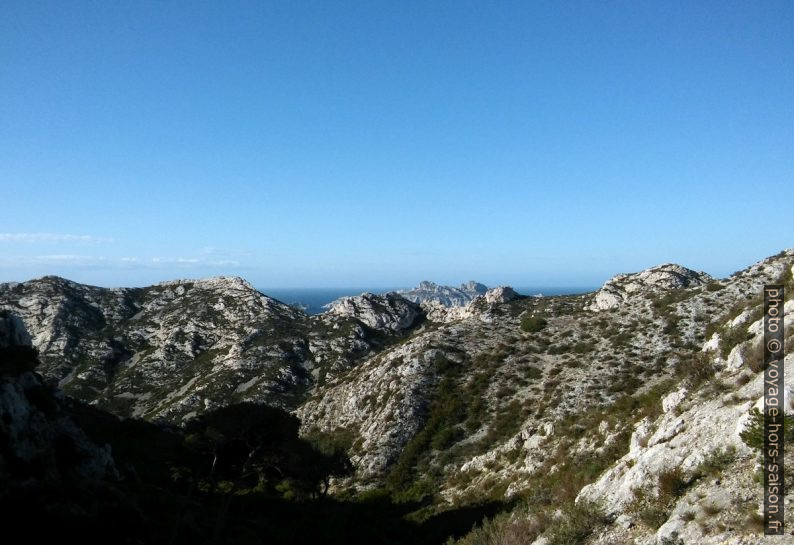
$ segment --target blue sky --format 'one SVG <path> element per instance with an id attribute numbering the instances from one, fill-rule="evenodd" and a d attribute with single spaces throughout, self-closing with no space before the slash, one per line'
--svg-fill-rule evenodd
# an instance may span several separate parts
<path id="1" fill-rule="evenodd" d="M 164 279 L 239 274 L 261 287 L 414 285 L 423 278 L 456 284 L 469 279 L 517 285 L 598 285 L 611 275 L 672 261 L 723 276 L 794 244 L 794 222 L 789 214 L 794 175 L 794 4 L 790 2 L 58 2 L 4 1 L 0 8 L 0 282 L 53 274 L 100 285 L 142 285 Z M 778 225 L 764 223 L 769 211 L 778 213 Z"/>

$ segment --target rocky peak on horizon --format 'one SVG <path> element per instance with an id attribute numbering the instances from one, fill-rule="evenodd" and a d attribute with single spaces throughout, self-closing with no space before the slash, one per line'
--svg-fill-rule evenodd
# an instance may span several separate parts
<path id="1" fill-rule="evenodd" d="M 474 281 L 470 281 L 462 284 L 458 287 L 440 285 L 430 281 L 421 281 L 417 287 L 409 290 L 398 290 L 396 293 L 409 300 L 419 304 L 431 302 L 436 302 L 446 307 L 463 307 L 467 305 L 477 297 L 485 294 L 488 289 L 485 285 Z"/>

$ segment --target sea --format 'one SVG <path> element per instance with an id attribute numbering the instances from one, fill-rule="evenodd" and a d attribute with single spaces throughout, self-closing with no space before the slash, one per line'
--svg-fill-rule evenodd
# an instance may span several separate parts
<path id="1" fill-rule="evenodd" d="M 412 288 L 398 287 L 390 287 L 362 288 L 257 288 L 261 293 L 287 304 L 299 307 L 309 314 L 318 314 L 327 310 L 324 306 L 341 297 L 359 295 L 365 292 L 378 294 Z M 541 295 L 545 296 L 577 294 L 595 291 L 599 287 L 530 287 L 515 287 L 515 291 L 523 295 Z"/>

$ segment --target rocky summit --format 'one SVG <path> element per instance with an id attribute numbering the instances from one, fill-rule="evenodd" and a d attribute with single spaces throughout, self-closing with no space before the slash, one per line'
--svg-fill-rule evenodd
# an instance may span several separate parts
<path id="1" fill-rule="evenodd" d="M 641 545 L 782 543 L 759 532 L 759 509 L 764 493 L 757 481 L 759 458 L 752 413 L 762 396 L 762 285 L 780 282 L 786 287 L 786 321 L 794 309 L 794 250 L 783 251 L 721 280 L 673 263 L 613 277 L 593 294 L 523 298 L 507 287 L 490 289 L 473 282 L 454 289 L 425 282 L 408 292 L 348 297 L 335 301 L 324 314 L 311 316 L 256 291 L 241 278 L 169 281 L 146 288 L 108 289 L 86 286 L 55 277 L 0 285 L 0 343 L 37 349 L 40 378 L 32 373 L 4 382 L 0 403 L 6 412 L 26 411 L 26 390 L 45 384 L 101 412 L 179 429 L 227 407 L 251 402 L 287 411 L 299 419 L 301 435 L 323 452 L 344 452 L 350 470 L 334 472 L 324 488 L 333 498 L 392 502 L 417 522 L 464 517 L 465 528 L 415 542 L 464 545 L 533 543 L 537 545 L 634 543 Z M 67 424 L 61 424 L 87 454 L 86 471 L 109 480 L 116 470 L 109 451 L 91 445 Z M 786 412 L 794 412 L 791 329 L 786 328 Z M 21 424 L 14 419 L 2 429 L 22 453 Z M 792 449 L 787 450 L 787 478 L 794 487 Z M 287 498 L 301 495 L 282 483 L 277 490 Z M 787 531 L 794 531 L 794 519 L 788 510 Z"/>

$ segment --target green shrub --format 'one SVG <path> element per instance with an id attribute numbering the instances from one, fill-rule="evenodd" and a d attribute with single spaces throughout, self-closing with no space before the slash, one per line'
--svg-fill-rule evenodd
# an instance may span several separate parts
<path id="1" fill-rule="evenodd" d="M 592 342 L 579 342 L 573 346 L 572 351 L 577 354 L 581 354 L 588 353 L 594 350 L 596 344 Z"/>
<path id="2" fill-rule="evenodd" d="M 542 378 L 543 373 L 540 369 L 532 365 L 528 365 L 522 369 L 523 377 L 529 380 L 534 380 Z"/>
<path id="3" fill-rule="evenodd" d="M 540 533 L 545 525 L 546 520 L 542 517 L 535 516 L 529 517 L 524 514 L 513 516 L 507 513 L 503 513 L 490 518 L 486 518 L 468 534 L 456 542 L 450 537 L 445 545 L 522 545 L 532 542 Z"/>
<path id="4" fill-rule="evenodd" d="M 722 449 L 717 449 L 710 453 L 698 467 L 696 472 L 698 476 L 711 476 L 718 475 L 728 467 L 736 458 L 736 449 L 732 446 Z"/>
<path id="5" fill-rule="evenodd" d="M 652 302 L 652 306 L 660 315 L 665 316 L 669 314 L 673 311 L 672 306 L 688 299 L 695 295 L 695 290 L 673 290 L 653 299 Z"/>
<path id="6" fill-rule="evenodd" d="M 723 328 L 720 334 L 721 341 L 720 346 L 723 359 L 727 357 L 735 346 L 752 338 L 752 335 L 748 332 L 746 324 L 741 324 L 735 327 L 729 327 Z"/>
<path id="7" fill-rule="evenodd" d="M 433 435 L 430 442 L 431 449 L 442 450 L 457 442 L 461 438 L 462 434 L 460 430 L 456 427 L 445 427 L 437 430 Z"/>
<path id="8" fill-rule="evenodd" d="M 667 519 L 677 499 L 683 495 L 690 486 L 691 481 L 687 480 L 679 468 L 661 472 L 658 477 L 658 486 L 656 496 L 650 496 L 639 490 L 635 490 L 635 500 L 628 506 L 627 511 L 635 514 L 645 525 L 654 530 L 658 529 Z"/>
<path id="9" fill-rule="evenodd" d="M 745 529 L 752 533 L 763 533 L 765 523 L 763 515 L 758 514 L 755 510 L 751 510 L 745 519 L 745 524 L 744 522 Z"/>
<path id="10" fill-rule="evenodd" d="M 618 347 L 623 347 L 627 345 L 632 340 L 633 336 L 630 332 L 626 331 L 616 333 L 611 339 L 613 346 Z"/>
<path id="11" fill-rule="evenodd" d="M 650 505 L 640 510 L 638 514 L 639 519 L 648 527 L 655 530 L 659 528 L 668 518 L 668 510 L 658 505 Z"/>
<path id="12" fill-rule="evenodd" d="M 698 386 L 709 380 L 714 378 L 716 372 L 713 364 L 710 360 L 708 356 L 702 353 L 696 353 L 688 358 L 680 359 L 675 363 L 674 370 L 677 377 L 693 388 Z"/>
<path id="13" fill-rule="evenodd" d="M 764 446 L 764 414 L 759 410 L 754 408 L 750 413 L 751 415 L 750 420 L 744 431 L 739 436 L 748 447 L 762 451 Z M 794 415 L 785 415 L 784 420 L 784 438 L 786 442 L 790 442 L 794 441 Z"/>
<path id="14" fill-rule="evenodd" d="M 571 350 L 572 346 L 568 344 L 563 343 L 561 344 L 553 345 L 546 351 L 550 355 L 559 355 L 568 353 Z"/>
<path id="15" fill-rule="evenodd" d="M 721 282 L 715 281 L 711 281 L 713 282 L 709 282 L 706 286 L 706 290 L 710 292 L 714 292 L 722 290 L 725 286 L 720 283 Z"/>
<path id="16" fill-rule="evenodd" d="M 668 335 L 676 336 L 680 333 L 678 325 L 679 318 L 675 315 L 669 315 L 665 320 L 665 324 L 662 331 Z"/>
<path id="17" fill-rule="evenodd" d="M 547 322 L 544 318 L 537 316 L 525 316 L 521 321 L 520 326 L 523 331 L 528 333 L 532 333 L 540 331 L 547 326 Z"/>
<path id="18" fill-rule="evenodd" d="M 524 419 L 521 405 L 518 401 L 514 400 L 505 406 L 500 408 L 493 420 L 487 432 L 480 441 L 481 446 L 485 448 L 489 447 L 497 442 L 508 438 L 518 432 Z"/>
<path id="19" fill-rule="evenodd" d="M 682 471 L 678 468 L 665 471 L 660 474 L 658 478 L 659 494 L 659 498 L 666 501 L 672 499 L 680 497 L 686 490 L 688 486 L 688 482 L 684 477 Z"/>

